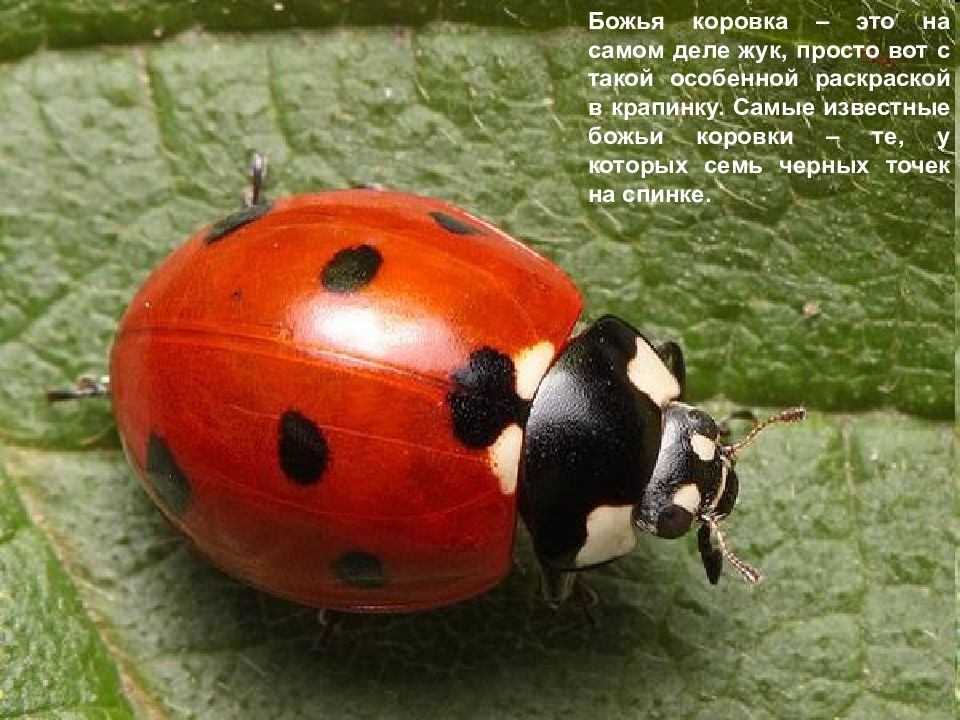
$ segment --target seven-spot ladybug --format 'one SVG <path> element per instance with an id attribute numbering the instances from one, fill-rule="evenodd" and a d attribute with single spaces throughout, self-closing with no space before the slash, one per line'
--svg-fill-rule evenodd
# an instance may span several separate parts
<path id="1" fill-rule="evenodd" d="M 200 232 L 169 257 L 142 286 L 118 325 L 107 378 L 49 394 L 53 400 L 110 393 L 125 453 L 145 488 L 169 520 L 214 564 L 252 585 L 317 607 L 349 611 L 407 611 L 441 606 L 480 594 L 501 580 L 510 568 L 518 508 L 542 566 L 546 599 L 557 604 L 570 594 L 576 573 L 608 562 L 631 551 L 638 531 L 676 539 L 699 521 L 699 550 L 710 582 L 717 583 L 723 555 L 752 583 L 761 576 L 728 550 L 718 524 L 734 507 L 739 485 L 733 466 L 739 450 L 769 423 L 799 420 L 800 408 L 776 415 L 735 445 L 721 445 L 718 425 L 707 413 L 683 403 L 685 363 L 676 343 L 654 344 L 622 320 L 606 316 L 570 339 L 582 303 L 577 289 L 557 267 L 488 223 L 435 199 L 371 189 L 324 192 L 264 201 L 260 195 L 264 164 L 257 158 L 246 208 Z"/>

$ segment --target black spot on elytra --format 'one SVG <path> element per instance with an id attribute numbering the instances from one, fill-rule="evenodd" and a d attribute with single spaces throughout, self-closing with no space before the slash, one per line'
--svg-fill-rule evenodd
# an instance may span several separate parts
<path id="1" fill-rule="evenodd" d="M 529 403 L 518 397 L 515 391 L 515 367 L 512 359 L 491 347 L 482 347 L 471 354 L 467 364 L 455 370 L 451 377 L 453 387 L 447 398 L 451 409 L 454 434 L 466 447 L 481 448 L 490 446 L 510 423 L 524 424 L 529 408 Z"/>
<path id="2" fill-rule="evenodd" d="M 178 465 L 167 443 L 155 434 L 151 434 L 148 441 L 146 453 L 146 473 L 154 488 L 166 507 L 176 515 L 182 515 L 188 507 L 191 497 L 191 487 L 187 477 Z"/>
<path id="3" fill-rule="evenodd" d="M 344 554 L 333 563 L 332 570 L 335 576 L 346 584 L 362 588 L 375 588 L 384 586 L 387 582 L 387 577 L 385 573 L 382 561 L 375 555 L 362 551 L 355 551 Z"/>
<path id="4" fill-rule="evenodd" d="M 467 223 L 451 215 L 441 212 L 431 212 L 430 215 L 441 227 L 452 233 L 460 235 L 482 235 L 483 231 L 479 228 L 473 225 Z"/>
<path id="5" fill-rule="evenodd" d="M 232 301 L 239 302 L 243 299 L 243 295 L 242 290 L 236 289 L 231 293 L 230 298 Z"/>
<path id="6" fill-rule="evenodd" d="M 300 412 L 291 410 L 283 413 L 278 426 L 278 454 L 280 466 L 287 477 L 297 484 L 304 486 L 320 481 L 328 461 L 328 446 L 322 432 L 315 423 Z"/>
<path id="7" fill-rule="evenodd" d="M 336 253 L 324 267 L 321 274 L 321 284 L 326 290 L 336 293 L 349 293 L 357 291 L 371 282 L 376 275 L 383 261 L 382 255 L 375 247 L 364 244 L 359 246 L 343 249 Z"/>
<path id="8" fill-rule="evenodd" d="M 247 207 L 220 220 L 213 225 L 204 239 L 205 244 L 209 245 L 225 237 L 236 230 L 257 220 L 268 213 L 273 207 L 272 202 L 265 202 Z"/>

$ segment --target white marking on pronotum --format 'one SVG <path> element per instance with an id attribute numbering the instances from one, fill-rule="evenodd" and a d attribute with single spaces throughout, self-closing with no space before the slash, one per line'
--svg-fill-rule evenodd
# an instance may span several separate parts
<path id="1" fill-rule="evenodd" d="M 710 462 L 714 459 L 716 452 L 716 442 L 712 439 L 704 435 L 695 432 L 691 437 L 691 444 L 694 451 L 700 459 L 706 462 Z"/>
<path id="2" fill-rule="evenodd" d="M 697 515 L 700 507 L 701 497 L 698 487 L 693 483 L 686 483 L 677 490 L 672 499 L 673 503 L 682 507 L 693 515 Z"/>
<path id="3" fill-rule="evenodd" d="M 628 363 L 627 372 L 630 382 L 639 390 L 648 396 L 654 402 L 662 408 L 680 396 L 680 387 L 677 380 L 651 346 L 643 337 L 638 337 L 636 356 Z"/>
<path id="4" fill-rule="evenodd" d="M 636 537 L 632 520 L 633 505 L 615 506 L 604 505 L 597 507 L 587 516 L 586 523 L 587 538 L 574 559 L 576 566 L 588 566 L 603 562 L 626 554 L 632 550 L 636 542 Z"/>
<path id="5" fill-rule="evenodd" d="M 488 452 L 490 466 L 494 474 L 499 480 L 501 491 L 506 495 L 511 495 L 515 493 L 523 438 L 523 430 L 516 424 L 511 424 L 505 428 L 495 442 L 489 447 Z"/>
<path id="6" fill-rule="evenodd" d="M 514 359 L 516 371 L 516 392 L 519 397 L 526 400 L 532 400 L 540 383 L 555 355 L 555 347 L 550 341 L 542 341 L 519 352 Z"/>

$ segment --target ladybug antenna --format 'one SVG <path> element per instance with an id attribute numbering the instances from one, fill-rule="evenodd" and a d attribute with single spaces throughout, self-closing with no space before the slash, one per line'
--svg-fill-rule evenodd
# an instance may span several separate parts
<path id="1" fill-rule="evenodd" d="M 245 190 L 243 200 L 244 207 L 249 207 L 263 203 L 262 191 L 266 175 L 266 162 L 264 156 L 255 152 L 252 157 L 250 175 L 250 187 Z"/>
<path id="2" fill-rule="evenodd" d="M 46 400 L 51 403 L 63 401 L 107 396 L 110 392 L 110 376 L 81 375 L 76 381 L 73 387 L 57 389 L 46 389 L 45 394 Z"/>
<path id="3" fill-rule="evenodd" d="M 757 584 L 762 581 L 763 577 L 762 573 L 738 557 L 730 548 L 715 516 L 711 515 L 702 515 L 701 519 L 710 529 L 712 533 L 716 536 L 721 554 L 741 575 L 748 584 Z"/>
<path id="4" fill-rule="evenodd" d="M 755 425 L 742 439 L 730 445 L 721 448 L 721 452 L 732 461 L 736 459 L 739 453 L 759 435 L 763 430 L 772 425 L 779 424 L 788 424 L 797 422 L 805 418 L 806 410 L 801 407 L 795 407 L 780 412 Z"/>

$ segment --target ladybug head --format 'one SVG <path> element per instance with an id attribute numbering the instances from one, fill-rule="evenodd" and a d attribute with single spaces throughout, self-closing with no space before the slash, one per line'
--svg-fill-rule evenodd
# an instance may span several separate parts
<path id="1" fill-rule="evenodd" d="M 678 402 L 671 402 L 665 410 L 662 439 L 656 464 L 643 498 L 634 511 L 634 523 L 640 528 L 664 538 L 677 538 L 686 533 L 696 521 L 701 523 L 698 539 L 702 560 L 711 583 L 718 582 L 723 557 L 736 568 L 749 583 L 760 582 L 760 573 L 734 555 L 727 545 L 719 524 L 733 509 L 738 495 L 739 481 L 734 466 L 740 451 L 770 424 L 795 422 L 803 418 L 804 410 L 796 408 L 782 412 L 755 426 L 744 438 L 730 445 L 722 445 L 719 426 L 711 416 L 700 409 Z M 711 544 L 711 533 L 716 536 L 720 549 L 714 549 Z"/>

